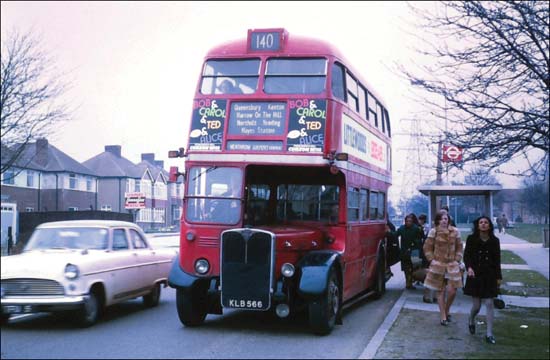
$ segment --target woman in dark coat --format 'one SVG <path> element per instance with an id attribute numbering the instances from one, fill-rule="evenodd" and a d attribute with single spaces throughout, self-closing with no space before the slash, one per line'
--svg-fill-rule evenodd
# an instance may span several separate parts
<path id="1" fill-rule="evenodd" d="M 475 334 L 475 317 L 479 312 L 481 305 L 481 300 L 484 300 L 486 308 L 486 318 L 487 326 L 486 341 L 493 344 L 496 342 L 492 332 L 492 327 L 494 318 L 493 309 L 493 298 L 498 295 L 498 291 L 502 277 L 500 257 L 500 245 L 499 240 L 494 234 L 494 226 L 489 217 L 482 216 L 474 221 L 473 234 L 469 235 L 467 239 L 464 255 L 464 260 L 467 271 L 467 277 L 466 284 L 464 288 L 464 294 L 471 296 L 473 301 L 469 319 L 469 330 L 471 334 Z"/>

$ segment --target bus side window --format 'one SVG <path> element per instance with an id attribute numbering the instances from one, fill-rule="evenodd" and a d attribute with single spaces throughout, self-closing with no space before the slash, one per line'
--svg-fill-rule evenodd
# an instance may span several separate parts
<path id="1" fill-rule="evenodd" d="M 335 63 L 332 67 L 331 86 L 333 96 L 340 99 L 345 101 L 344 82 L 344 68 L 340 65 Z"/>

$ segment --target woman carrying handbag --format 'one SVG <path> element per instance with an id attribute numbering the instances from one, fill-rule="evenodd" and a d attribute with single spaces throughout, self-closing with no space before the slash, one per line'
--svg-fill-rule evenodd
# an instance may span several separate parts
<path id="1" fill-rule="evenodd" d="M 481 301 L 483 298 L 486 309 L 486 316 L 487 330 L 485 339 L 488 343 L 495 344 L 496 342 L 492 330 L 494 318 L 494 299 L 498 296 L 502 275 L 500 257 L 500 243 L 498 238 L 494 234 L 494 226 L 489 217 L 482 216 L 474 221 L 473 230 L 473 234 L 469 235 L 467 239 L 464 255 L 464 260 L 467 271 L 467 275 L 466 284 L 464 288 L 464 294 L 472 297 L 472 306 L 469 318 L 469 330 L 471 334 L 475 334 L 475 317 L 479 312 L 481 305 Z"/>

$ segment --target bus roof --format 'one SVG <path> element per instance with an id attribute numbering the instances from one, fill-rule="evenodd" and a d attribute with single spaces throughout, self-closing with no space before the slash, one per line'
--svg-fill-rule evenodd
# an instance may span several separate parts
<path id="1" fill-rule="evenodd" d="M 360 82 L 366 86 L 371 93 L 386 107 L 385 101 L 369 82 L 364 79 L 360 72 L 351 64 L 335 46 L 326 41 L 314 38 L 290 34 L 283 29 L 286 37 L 284 51 L 275 51 L 271 52 L 261 51 L 248 51 L 248 39 L 244 38 L 229 41 L 216 46 L 210 49 L 204 59 L 222 58 L 259 57 L 286 56 L 298 57 L 305 56 L 326 56 L 334 57 L 346 67 Z M 262 29 L 254 29 L 249 31 L 264 30 Z"/>

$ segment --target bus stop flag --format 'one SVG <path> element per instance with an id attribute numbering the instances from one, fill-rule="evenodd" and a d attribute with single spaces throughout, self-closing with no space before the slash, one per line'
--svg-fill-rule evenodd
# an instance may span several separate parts
<path id="1" fill-rule="evenodd" d="M 442 162 L 458 162 L 462 161 L 462 159 L 463 149 L 453 145 L 443 145 L 443 151 Z"/>

